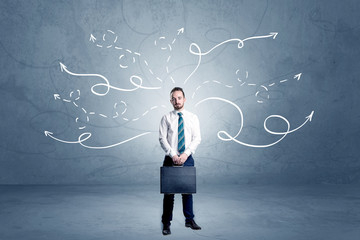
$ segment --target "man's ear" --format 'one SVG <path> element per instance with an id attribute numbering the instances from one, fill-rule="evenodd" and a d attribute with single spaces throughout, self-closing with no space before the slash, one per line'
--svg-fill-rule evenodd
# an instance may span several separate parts
<path id="1" fill-rule="evenodd" d="M 186 102 L 186 98 L 184 98 L 184 104 Z"/>

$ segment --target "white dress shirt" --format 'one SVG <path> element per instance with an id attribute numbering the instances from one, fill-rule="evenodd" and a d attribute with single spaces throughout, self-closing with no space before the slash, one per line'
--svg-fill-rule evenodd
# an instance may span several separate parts
<path id="1" fill-rule="evenodd" d="M 168 156 L 172 157 L 179 154 L 178 149 L 178 118 L 179 120 L 178 111 L 174 110 L 167 114 L 162 117 L 159 128 L 159 138 L 160 144 L 163 149 Z M 181 111 L 184 122 L 185 148 L 184 152 L 189 156 L 194 153 L 201 141 L 200 128 L 198 117 L 194 114 L 185 110 Z"/>

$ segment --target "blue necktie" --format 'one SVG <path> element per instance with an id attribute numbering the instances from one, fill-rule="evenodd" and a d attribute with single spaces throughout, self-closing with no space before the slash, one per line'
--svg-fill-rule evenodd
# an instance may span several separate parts
<path id="1" fill-rule="evenodd" d="M 182 113 L 178 113 L 179 117 L 178 122 L 178 150 L 181 155 L 185 150 L 185 146 L 184 129 L 184 123 L 182 115 Z"/>

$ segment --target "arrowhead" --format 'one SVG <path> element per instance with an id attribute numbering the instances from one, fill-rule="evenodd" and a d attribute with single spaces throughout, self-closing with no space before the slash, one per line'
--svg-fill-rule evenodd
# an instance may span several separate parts
<path id="1" fill-rule="evenodd" d="M 93 43 L 97 40 L 96 39 L 91 33 L 89 41 L 92 41 Z"/>
<path id="2" fill-rule="evenodd" d="M 298 82 L 300 80 L 302 73 L 298 73 L 300 74 L 296 74 L 294 77 L 294 79 L 297 78 Z"/>
<path id="3" fill-rule="evenodd" d="M 278 34 L 278 32 L 270 32 L 270 36 L 271 34 L 274 40 Z"/>
<path id="4" fill-rule="evenodd" d="M 178 31 L 177 35 L 181 34 L 179 33 L 184 33 L 184 28 L 181 28 L 176 31 Z"/>
<path id="5" fill-rule="evenodd" d="M 60 95 L 58 94 L 54 94 L 54 98 L 55 100 L 60 99 Z"/>
<path id="6" fill-rule="evenodd" d="M 309 121 L 312 121 L 312 116 L 313 118 L 314 111 L 312 111 L 310 115 L 305 118 L 309 119 Z"/>
<path id="7" fill-rule="evenodd" d="M 61 72 L 62 72 L 68 68 L 63 64 L 64 63 L 59 62 L 61 68 Z"/>
<path id="8" fill-rule="evenodd" d="M 53 134 L 53 133 L 48 131 L 44 131 L 45 136 L 48 136 Z"/>

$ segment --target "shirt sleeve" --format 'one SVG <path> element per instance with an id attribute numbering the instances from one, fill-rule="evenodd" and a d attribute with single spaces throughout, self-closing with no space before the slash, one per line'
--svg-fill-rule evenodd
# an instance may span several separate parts
<path id="1" fill-rule="evenodd" d="M 192 154 L 194 154 L 197 148 L 201 141 L 200 125 L 199 122 L 198 118 L 195 114 L 194 116 L 192 130 L 192 137 L 191 142 L 187 148 L 185 149 L 185 153 L 189 156 Z"/>
<path id="2" fill-rule="evenodd" d="M 166 116 L 163 116 L 160 123 L 159 130 L 159 141 L 162 148 L 168 156 L 172 157 L 177 154 L 175 150 L 172 149 L 167 139 L 168 131 L 168 123 L 166 119 Z"/>

